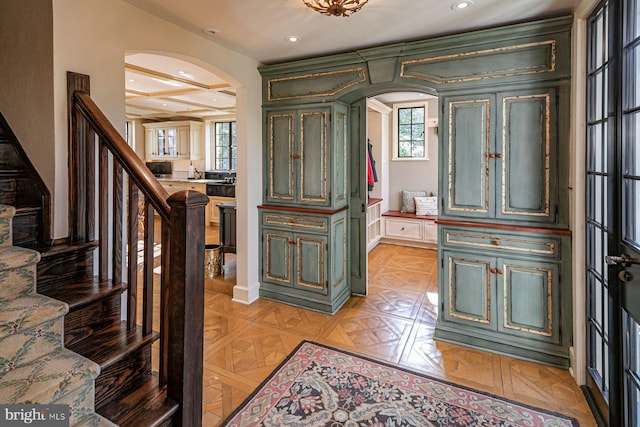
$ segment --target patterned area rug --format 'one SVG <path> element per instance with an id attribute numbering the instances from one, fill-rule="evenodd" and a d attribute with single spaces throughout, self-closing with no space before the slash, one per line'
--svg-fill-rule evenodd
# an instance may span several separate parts
<path id="1" fill-rule="evenodd" d="M 304 341 L 287 358 L 222 425 L 242 427 L 255 426 L 320 426 L 371 427 L 428 426 L 445 427 L 542 426 L 546 427 L 579 426 L 573 419 L 438 380 L 397 367 L 310 342 Z"/>

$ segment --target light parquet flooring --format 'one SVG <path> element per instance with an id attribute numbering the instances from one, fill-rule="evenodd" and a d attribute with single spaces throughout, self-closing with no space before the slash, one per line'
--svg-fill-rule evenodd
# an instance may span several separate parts
<path id="1" fill-rule="evenodd" d="M 584 426 L 596 426 L 595 422 L 580 390 L 568 371 L 445 343 L 434 341 L 433 337 L 437 312 L 437 252 L 429 250 L 381 244 L 369 253 L 369 293 L 367 297 L 353 297 L 333 316 L 314 312 L 262 299 L 248 306 L 231 301 L 230 291 L 235 280 L 235 270 L 229 264 L 217 287 L 206 280 L 205 303 L 203 426 L 216 426 L 238 406 L 302 340 L 310 340 L 399 365 L 468 387 L 574 417 Z"/>

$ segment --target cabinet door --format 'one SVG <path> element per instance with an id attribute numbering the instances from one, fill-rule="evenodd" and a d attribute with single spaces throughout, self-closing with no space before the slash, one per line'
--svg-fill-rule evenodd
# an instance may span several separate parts
<path id="1" fill-rule="evenodd" d="M 444 307 L 442 307 L 444 319 L 487 329 L 495 329 L 494 296 L 494 275 L 491 271 L 495 269 L 496 258 L 490 257 L 484 257 L 462 252 L 448 251 L 443 251 L 443 265 L 442 269 L 443 279 L 443 300 Z"/>
<path id="2" fill-rule="evenodd" d="M 313 205 L 329 205 L 327 186 L 328 161 L 329 157 L 327 135 L 329 123 L 329 109 L 318 110 L 301 110 L 299 114 L 300 132 L 298 153 L 299 157 L 299 199 L 301 203 Z"/>
<path id="3" fill-rule="evenodd" d="M 294 202 L 295 196 L 294 143 L 294 112 L 274 112 L 267 114 L 267 126 L 268 138 L 265 156 L 266 161 L 267 187 L 266 203 Z"/>
<path id="4" fill-rule="evenodd" d="M 328 291 L 327 282 L 327 263 L 326 259 L 327 253 L 327 237 L 322 235 L 302 234 L 295 234 L 295 245 L 296 251 L 295 256 L 296 262 L 294 286 L 296 288 L 327 295 Z"/>
<path id="5" fill-rule="evenodd" d="M 189 158 L 190 154 L 190 128 L 187 126 L 181 126 L 176 128 L 176 157 L 181 158 Z"/>
<path id="6" fill-rule="evenodd" d="M 497 280 L 497 287 L 499 316 L 498 331 L 510 334 L 560 344 L 559 328 L 560 324 L 560 299 L 558 265 L 553 263 L 533 262 L 515 259 L 498 259 Z"/>
<path id="7" fill-rule="evenodd" d="M 294 242 L 292 234 L 276 230 L 268 229 L 263 229 L 263 257 L 264 255 L 262 278 L 263 281 L 282 286 L 292 287 L 292 256 L 293 258 L 292 247 Z"/>
<path id="8" fill-rule="evenodd" d="M 155 129 L 145 129 L 145 157 L 148 159 L 154 159 L 158 157 L 157 146 L 157 140 L 156 133 Z"/>
<path id="9" fill-rule="evenodd" d="M 444 128 L 443 148 L 440 152 L 441 162 L 441 170 L 447 173 L 441 175 L 441 188 L 445 195 L 444 214 L 450 215 L 489 218 L 494 216 L 493 186 L 494 182 L 493 170 L 490 162 L 494 153 L 494 123 L 492 110 L 495 98 L 493 95 L 482 95 L 475 97 L 456 97 L 444 98 L 444 116 L 440 122 L 449 124 Z"/>
<path id="10" fill-rule="evenodd" d="M 190 126 L 190 136 L 189 140 L 190 158 L 192 160 L 203 160 L 205 156 L 204 140 L 203 133 L 203 125 L 200 123 L 192 123 Z"/>
<path id="11" fill-rule="evenodd" d="M 557 173 L 556 165 L 557 159 L 555 124 L 556 91 L 551 89 L 498 94 L 498 104 L 497 125 L 501 133 L 499 137 L 497 150 L 501 157 L 496 159 L 497 179 L 497 217 L 530 221 L 551 222 L 555 221 Z"/>

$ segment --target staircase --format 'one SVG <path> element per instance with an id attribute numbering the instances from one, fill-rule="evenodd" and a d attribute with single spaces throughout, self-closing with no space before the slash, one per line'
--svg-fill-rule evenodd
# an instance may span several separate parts
<path id="1" fill-rule="evenodd" d="M 202 417 L 202 362 L 204 251 L 204 212 L 208 197 L 194 192 L 182 192 L 170 198 L 88 96 L 88 76 L 70 73 L 70 88 L 80 81 L 79 87 L 70 91 L 72 126 L 70 133 L 70 236 L 55 243 L 49 240 L 49 194 L 9 126 L 0 113 L 0 296 L 0 403 L 70 404 L 71 424 L 85 426 L 200 426 Z M 154 275 L 154 211 L 161 218 L 161 275 Z M 138 206 L 144 207 L 142 257 L 138 253 Z M 112 198 L 106 192 L 95 190 L 112 188 Z M 92 165 L 98 157 L 98 168 Z"/>
<path id="2" fill-rule="evenodd" d="M 10 404 L 43 403 L 70 405 L 70 424 L 85 426 L 114 426 L 114 424 L 94 412 L 94 381 L 100 372 L 100 367 L 95 363 L 63 347 L 63 319 L 69 307 L 64 303 L 35 292 L 36 266 L 40 259 L 40 254 L 34 250 L 12 246 L 12 226 L 15 210 L 12 206 L 0 205 L 0 387 L 2 394 L 0 402 Z"/>

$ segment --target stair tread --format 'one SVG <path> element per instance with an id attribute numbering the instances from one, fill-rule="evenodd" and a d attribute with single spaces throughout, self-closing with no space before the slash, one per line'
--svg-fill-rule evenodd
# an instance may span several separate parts
<path id="1" fill-rule="evenodd" d="M 112 327 L 98 332 L 76 343 L 69 345 L 70 349 L 94 361 L 100 365 L 103 370 L 107 367 L 127 356 L 131 352 L 145 345 L 153 343 L 157 338 L 158 334 L 154 333 L 144 337 L 140 328 L 129 331 L 126 330 L 126 324 L 123 322 Z"/>
<path id="2" fill-rule="evenodd" d="M 38 248 L 40 252 L 43 259 L 46 258 L 58 256 L 59 254 L 73 252 L 84 252 L 88 250 L 96 248 L 98 245 L 98 241 L 92 241 L 88 242 L 84 242 L 75 244 L 73 243 L 65 243 L 59 244 Z"/>
<path id="3" fill-rule="evenodd" d="M 0 218 L 8 218 L 12 217 L 15 213 L 15 209 L 13 206 L 4 204 L 0 204 Z"/>
<path id="4" fill-rule="evenodd" d="M 177 410 L 179 405 L 173 400 L 166 395 L 166 387 L 159 387 L 157 376 L 154 376 L 139 387 L 124 396 L 97 409 L 100 414 L 113 421 L 121 427 L 154 426 L 158 426 L 171 417 Z"/>
<path id="5" fill-rule="evenodd" d="M 18 216 L 31 214 L 40 212 L 43 209 L 39 206 L 31 206 L 17 207 L 16 205 L 16 211 L 15 216 Z"/>
<path id="6" fill-rule="evenodd" d="M 23 267 L 30 265 L 35 265 L 40 259 L 40 254 L 36 251 L 29 249 L 16 246 L 0 246 L 0 271 Z"/>
<path id="7" fill-rule="evenodd" d="M 57 400 L 62 396 L 85 385 L 91 385 L 100 372 L 99 365 L 64 348 L 60 348 L 55 353 L 50 353 L 31 362 L 2 373 L 0 377 L 0 387 L 3 391 L 2 403 L 18 404 L 27 402 L 46 403 Z"/>
<path id="8" fill-rule="evenodd" d="M 76 310 L 89 304 L 115 294 L 124 292 L 126 289 L 126 285 L 122 283 L 114 285 L 109 281 L 99 281 L 96 277 L 80 279 L 72 284 L 65 284 L 64 286 L 43 290 L 41 293 L 50 297 L 68 303 L 70 312 Z"/>
<path id="9" fill-rule="evenodd" d="M 96 413 L 91 413 L 80 418 L 77 422 L 72 424 L 73 425 L 83 426 L 88 427 L 119 427 L 109 420 L 100 415 Z"/>
<path id="10" fill-rule="evenodd" d="M 19 333 L 23 330 L 34 327 L 58 318 L 65 315 L 68 311 L 67 305 L 63 302 L 38 294 L 33 294 L 5 300 L 0 299 L 0 332 L 11 334 Z"/>

